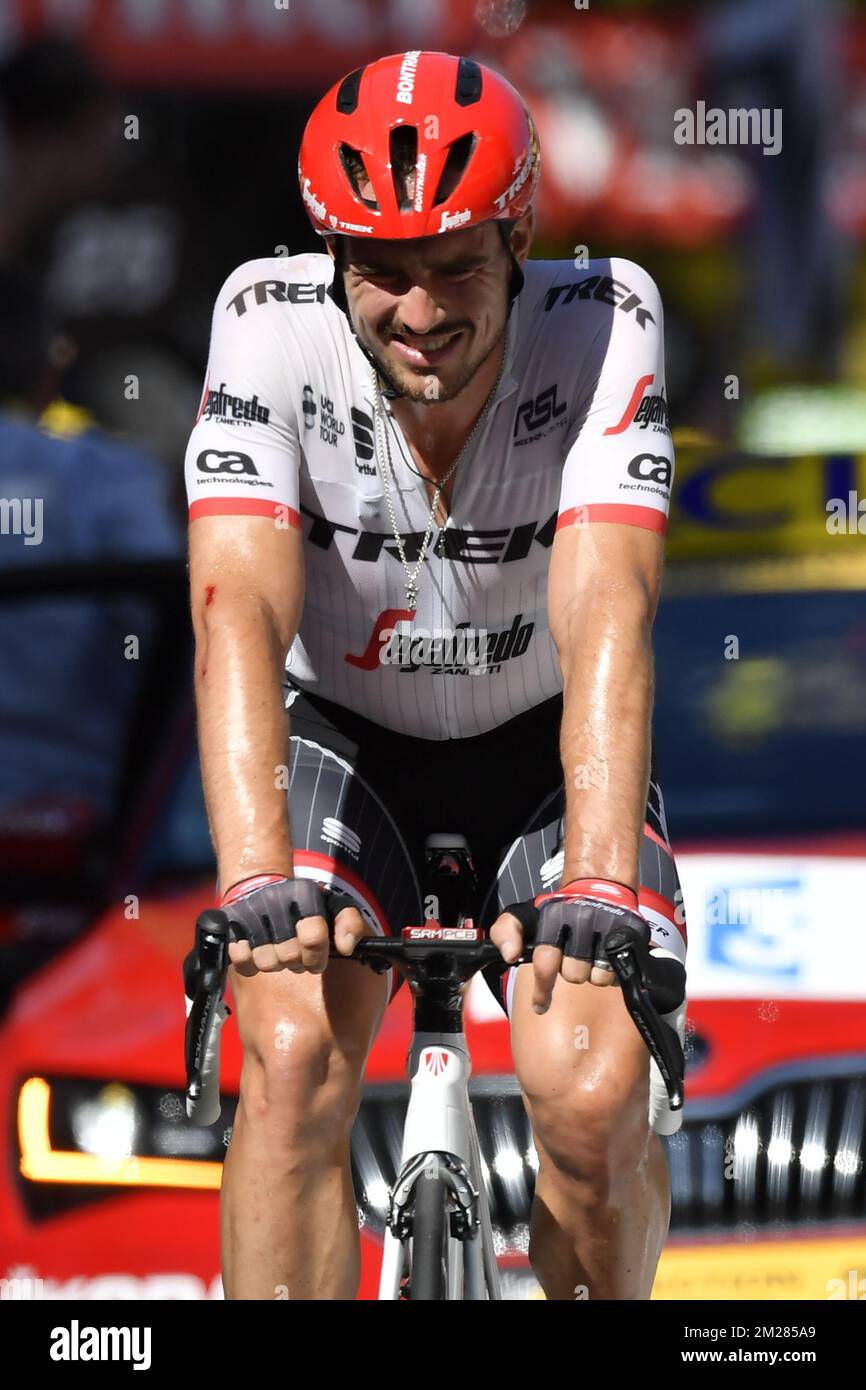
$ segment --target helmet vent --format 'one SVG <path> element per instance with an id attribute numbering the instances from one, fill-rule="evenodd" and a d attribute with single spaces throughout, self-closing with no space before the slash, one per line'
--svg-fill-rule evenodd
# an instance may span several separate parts
<path id="1" fill-rule="evenodd" d="M 339 145 L 339 157 L 354 196 L 367 207 L 379 211 L 379 205 L 373 194 L 373 186 L 362 157 L 361 152 L 344 142 Z"/>
<path id="2" fill-rule="evenodd" d="M 397 203 L 400 211 L 412 211 L 414 204 L 418 151 L 418 133 L 415 125 L 401 125 L 391 129 L 389 146 L 391 171 Z"/>
<path id="3" fill-rule="evenodd" d="M 432 206 L 438 206 L 451 197 L 464 175 L 476 144 L 476 135 L 471 132 L 460 137 L 451 144 L 436 190 Z"/>
<path id="4" fill-rule="evenodd" d="M 341 114 L 352 115 L 357 109 L 360 84 L 365 68 L 360 67 L 353 72 L 346 76 L 341 83 L 337 93 L 336 102 L 337 109 Z"/>
<path id="5" fill-rule="evenodd" d="M 455 93 L 455 102 L 461 106 L 467 106 L 475 103 L 480 100 L 482 89 L 482 74 L 481 69 L 477 62 L 467 58 L 460 58 L 458 65 Z"/>

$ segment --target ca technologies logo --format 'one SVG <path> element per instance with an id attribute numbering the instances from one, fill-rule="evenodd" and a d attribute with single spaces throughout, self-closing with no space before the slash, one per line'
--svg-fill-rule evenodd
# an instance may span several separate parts
<path id="1" fill-rule="evenodd" d="M 51 1335 L 50 1358 L 57 1361 L 132 1361 L 134 1370 L 148 1370 L 151 1365 L 151 1327 L 106 1327 L 80 1326 L 79 1321 L 74 1319 L 69 1327 L 59 1326 L 52 1329 Z"/>

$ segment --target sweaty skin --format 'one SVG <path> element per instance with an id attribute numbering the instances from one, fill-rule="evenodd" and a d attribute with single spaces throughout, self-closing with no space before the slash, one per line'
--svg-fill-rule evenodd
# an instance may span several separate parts
<path id="1" fill-rule="evenodd" d="M 468 437 L 495 382 L 504 350 L 506 319 L 503 284 L 507 285 L 511 266 L 495 224 L 488 222 L 476 227 L 413 241 L 371 241 L 348 237 L 344 254 L 346 295 L 356 334 L 382 367 L 384 375 L 406 394 L 392 401 L 392 409 L 405 434 L 420 472 L 428 479 L 427 489 L 431 502 L 437 481 L 446 473 Z M 530 211 L 513 227 L 512 250 L 519 263 L 527 259 L 534 222 Z M 445 357 L 430 363 L 423 350 L 424 340 L 438 342 L 444 336 L 449 339 Z M 437 516 L 443 525 L 449 514 L 448 499 L 457 477 L 453 474 L 441 496 Z M 402 348 L 419 353 L 414 362 Z"/>
<path id="2" fill-rule="evenodd" d="M 232 981 L 244 1055 L 240 1100 L 223 1176 L 221 1215 L 224 1287 L 228 1298 L 353 1298 L 359 1272 L 359 1241 L 349 1159 L 349 1136 L 360 1098 L 364 1066 L 385 1009 L 387 982 L 347 961 L 328 961 L 326 922 L 315 917 L 299 923 L 298 940 L 278 946 L 231 945 Z M 663 1150 L 647 1123 L 648 1056 L 607 973 L 593 968 L 589 981 L 602 989 L 580 989 L 587 972 L 549 948 L 518 976 L 511 1029 L 516 1065 L 533 1124 L 540 1162 L 529 1253 L 548 1298 L 573 1298 L 575 1286 L 587 1285 L 591 1297 L 648 1298 L 667 1227 L 670 1197 Z M 293 872 L 284 780 L 289 723 L 280 688 L 284 660 L 298 627 L 304 596 L 303 547 L 299 533 L 258 515 L 197 518 L 190 529 L 190 569 L 196 645 L 196 689 L 203 782 L 222 891 L 252 874 Z M 636 887 L 638 847 L 647 787 L 652 683 L 649 638 L 661 569 L 660 538 L 636 527 L 599 523 L 559 530 L 551 552 L 549 616 L 564 675 L 563 755 L 568 825 L 563 880 L 595 874 Z M 345 289 L 355 331 L 405 395 L 391 403 L 431 496 L 471 431 L 495 380 L 502 360 L 510 264 L 496 227 L 488 224 L 414 242 L 345 241 Z M 366 929 L 358 911 L 347 909 L 337 917 L 336 948 L 347 956 Z M 520 953 L 519 924 L 503 913 L 492 932 L 506 959 Z M 529 213 L 512 230 L 512 248 L 519 261 L 528 253 L 533 221 Z M 593 1046 L 581 1054 L 571 1043 L 577 1023 L 588 1026 Z M 576 767 L 588 768 L 585 787 L 575 790 Z M 443 492 L 438 519 L 448 516 L 448 496 Z"/>
<path id="3" fill-rule="evenodd" d="M 512 1009 L 512 1046 L 516 1069 L 532 1123 L 539 1159 L 530 1235 L 530 1259 L 548 1298 L 648 1299 L 670 1221 L 670 1180 L 662 1143 L 647 1123 L 648 1056 L 626 1011 L 612 971 L 566 959 L 553 946 L 544 946 L 518 972 Z M 652 682 L 651 630 L 659 595 L 663 558 L 663 538 L 648 530 L 603 523 L 562 529 L 554 540 L 549 579 L 549 615 L 563 673 L 564 698 L 561 745 L 566 793 L 566 829 L 562 884 L 583 877 L 606 877 L 637 890 L 639 846 L 649 777 Z M 518 919 L 504 912 L 490 932 L 506 959 L 519 956 L 523 936 Z M 586 1029 L 589 1047 L 576 1047 L 576 1028 Z M 580 988 L 588 980 L 599 990 Z"/>
<path id="4" fill-rule="evenodd" d="M 663 539 L 653 531 L 601 522 L 561 529 L 554 540 L 548 586 L 550 622 L 563 676 L 563 716 L 560 739 L 566 797 L 563 884 L 578 878 L 603 877 L 637 890 L 640 840 L 649 778 L 653 681 L 651 633 L 660 590 L 663 562 Z M 542 1013 L 548 1007 L 557 973 L 574 984 L 587 981 L 607 988 L 616 984 L 612 971 L 566 959 L 553 947 L 543 946 L 534 954 L 533 1008 Z M 503 913 L 493 928 L 493 938 L 507 958 L 519 956 L 523 937 L 516 918 Z"/>
<path id="5" fill-rule="evenodd" d="M 224 1169 L 221 1206 L 223 1281 L 227 1298 L 351 1298 L 359 1275 L 359 1242 L 349 1160 L 349 1133 L 359 1102 L 363 1067 L 385 1009 L 387 981 L 351 965 L 328 961 L 327 925 L 321 917 L 300 921 L 297 941 L 251 949 L 246 942 L 231 944 L 232 980 L 244 1055 L 240 1102 Z M 302 542 L 297 532 L 260 517 L 199 517 L 190 527 L 190 574 L 196 646 L 196 691 L 203 784 L 222 891 L 260 871 L 293 874 L 292 847 L 282 780 L 290 726 L 280 687 L 285 657 L 298 629 L 304 594 Z M 388 371 L 423 404 L 397 403 L 419 470 L 434 478 L 446 470 L 480 413 L 500 366 L 510 264 L 495 228 L 487 226 L 442 239 L 406 264 L 406 244 L 398 243 L 401 280 L 387 288 L 346 273 L 347 296 L 361 331 Z M 449 319 L 463 324 L 448 362 L 416 369 L 399 365 L 391 337 L 398 332 L 409 342 Z M 347 908 L 336 918 L 335 945 L 346 956 L 367 929 L 359 912 Z M 530 216 L 513 244 L 521 258 L 528 251 Z M 438 384 L 437 411 L 431 410 L 423 389 L 432 377 Z M 472 256 L 474 289 L 467 284 L 467 242 Z M 289 1015 L 299 1024 L 292 1034 L 281 1025 Z M 427 443 L 429 458 L 422 455 L 417 440 Z"/>

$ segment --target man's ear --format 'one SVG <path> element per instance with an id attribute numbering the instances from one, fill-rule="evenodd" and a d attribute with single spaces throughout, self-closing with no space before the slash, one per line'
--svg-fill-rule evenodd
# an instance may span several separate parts
<path id="1" fill-rule="evenodd" d="M 520 265 L 524 263 L 528 256 L 534 234 L 534 208 L 530 207 L 514 224 L 511 230 L 510 243 L 512 253 Z"/>
<path id="2" fill-rule="evenodd" d="M 345 251 L 344 246 L 345 238 L 327 237 L 326 242 L 328 252 L 334 264 L 334 271 L 331 284 L 328 290 L 328 294 L 337 306 L 350 318 L 344 283 L 343 270 Z"/>

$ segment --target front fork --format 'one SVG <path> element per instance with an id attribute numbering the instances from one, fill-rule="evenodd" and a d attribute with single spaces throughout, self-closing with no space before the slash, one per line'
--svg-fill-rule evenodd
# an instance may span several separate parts
<path id="1" fill-rule="evenodd" d="M 480 1150 L 468 1093 L 471 1064 L 463 1033 L 419 1033 L 414 1036 L 409 1054 L 410 1094 L 404 1131 L 400 1171 L 390 1194 L 379 1297 L 386 1300 L 399 1298 L 402 1279 L 407 1272 L 409 1245 L 414 1219 L 414 1191 L 419 1175 L 433 1165 L 450 1193 L 448 1284 L 448 1300 L 482 1300 L 486 1294 L 493 1300 L 501 1297 L 489 1208 L 484 1185 Z"/>

